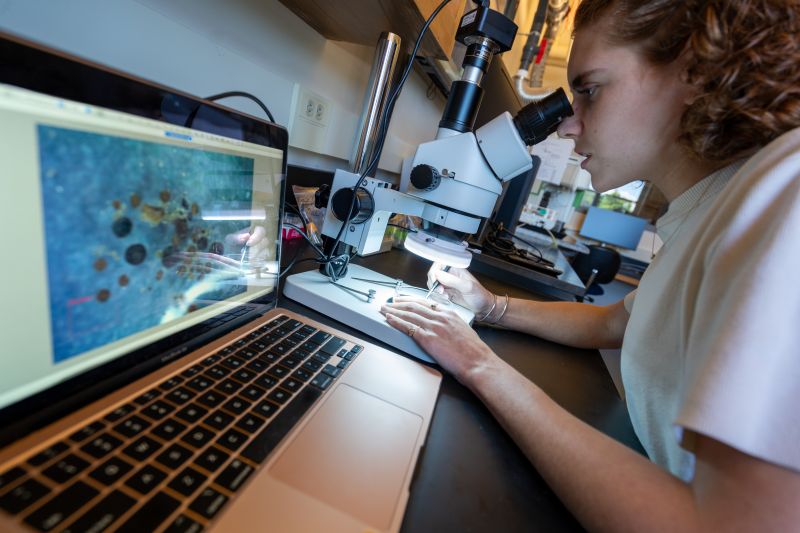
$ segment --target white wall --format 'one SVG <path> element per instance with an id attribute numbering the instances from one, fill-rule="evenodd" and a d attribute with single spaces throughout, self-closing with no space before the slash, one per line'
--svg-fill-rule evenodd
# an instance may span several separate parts
<path id="1" fill-rule="evenodd" d="M 345 166 L 351 154 L 373 57 L 373 48 L 326 40 L 276 0 L 19 0 L 0 0 L 0 27 L 4 30 L 193 94 L 207 95 L 228 90 L 241 90 L 253 93 L 264 101 L 280 124 L 288 124 L 294 84 L 299 84 L 333 101 L 334 107 L 324 149 L 318 154 L 292 148 L 289 153 L 289 163 L 327 169 Z M 444 102 L 437 94 L 432 101 L 426 97 L 427 82 L 413 71 L 397 103 L 380 167 L 389 172 L 399 172 L 402 158 L 412 153 L 416 145 L 434 137 Z M 223 103 L 261 117 L 263 111 L 247 100 L 236 98 Z"/>

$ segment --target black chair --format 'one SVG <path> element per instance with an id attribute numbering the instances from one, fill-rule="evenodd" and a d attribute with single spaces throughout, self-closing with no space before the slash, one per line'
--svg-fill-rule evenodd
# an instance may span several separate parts
<path id="1" fill-rule="evenodd" d="M 621 257 L 619 253 L 612 248 L 603 246 L 589 246 L 589 254 L 577 254 L 572 263 L 572 268 L 587 287 L 586 294 L 590 294 L 599 295 L 604 293 L 603 288 L 599 285 L 611 282 L 618 272 L 621 264 Z"/>

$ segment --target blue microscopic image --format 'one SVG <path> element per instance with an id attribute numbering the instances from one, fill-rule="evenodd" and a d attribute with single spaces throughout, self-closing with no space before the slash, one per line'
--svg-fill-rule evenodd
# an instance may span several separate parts
<path id="1" fill-rule="evenodd" d="M 217 207 L 249 208 L 252 204 L 254 160 L 246 157 L 39 124 L 38 135 L 50 313 L 54 363 L 59 362 L 180 317 L 206 305 L 244 292 L 246 283 L 220 261 L 239 255 L 241 245 L 231 244 L 230 236 L 243 229 L 242 221 L 203 221 L 202 210 Z"/>

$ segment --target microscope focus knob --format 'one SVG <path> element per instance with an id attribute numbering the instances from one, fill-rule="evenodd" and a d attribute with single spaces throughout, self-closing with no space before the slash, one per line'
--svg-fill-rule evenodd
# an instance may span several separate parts
<path id="1" fill-rule="evenodd" d="M 420 190 L 428 191 L 436 189 L 439 185 L 441 180 L 441 174 L 436 169 L 429 165 L 425 164 L 419 164 L 412 169 L 410 177 L 410 181 L 414 187 Z"/>
<path id="2" fill-rule="evenodd" d="M 360 224 L 367 220 L 372 216 L 374 209 L 374 201 L 371 195 L 366 189 L 359 187 L 356 192 L 356 197 L 350 222 L 352 224 Z M 353 188 L 341 188 L 334 193 L 331 200 L 331 206 L 334 216 L 341 221 L 345 221 L 353 201 Z"/>

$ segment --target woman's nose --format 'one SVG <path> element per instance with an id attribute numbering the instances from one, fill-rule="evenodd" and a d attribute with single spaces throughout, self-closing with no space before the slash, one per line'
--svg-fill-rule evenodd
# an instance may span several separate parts
<path id="1" fill-rule="evenodd" d="M 557 129 L 557 133 L 560 138 L 571 139 L 575 139 L 580 135 L 582 127 L 579 119 L 574 114 L 573 116 L 567 117 L 560 123 Z"/>

